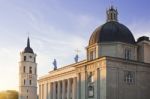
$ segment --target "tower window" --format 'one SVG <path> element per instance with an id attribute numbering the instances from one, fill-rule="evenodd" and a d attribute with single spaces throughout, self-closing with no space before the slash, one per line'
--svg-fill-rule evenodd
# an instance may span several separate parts
<path id="1" fill-rule="evenodd" d="M 25 74 L 25 65 L 23 69 L 23 70 Z"/>
<path id="2" fill-rule="evenodd" d="M 31 86 L 32 82 L 32 81 L 30 80 L 29 82 Z"/>
<path id="3" fill-rule="evenodd" d="M 29 73 L 32 74 L 32 67 L 29 68 Z"/>
<path id="4" fill-rule="evenodd" d="M 28 56 L 31 58 L 32 58 L 32 56 Z"/>
<path id="5" fill-rule="evenodd" d="M 36 67 L 35 69 L 35 75 L 36 73 Z"/>
<path id="6" fill-rule="evenodd" d="M 36 62 L 36 58 L 34 56 L 34 62 Z"/>
<path id="7" fill-rule="evenodd" d="M 28 95 L 27 98 L 28 99 Z"/>
<path id="8" fill-rule="evenodd" d="M 24 61 L 26 61 L 26 56 L 24 56 Z"/>
<path id="9" fill-rule="evenodd" d="M 24 86 L 26 82 L 24 78 Z"/>

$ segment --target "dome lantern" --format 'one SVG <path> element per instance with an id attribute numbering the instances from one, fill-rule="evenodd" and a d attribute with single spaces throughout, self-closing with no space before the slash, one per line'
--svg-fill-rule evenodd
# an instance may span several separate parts
<path id="1" fill-rule="evenodd" d="M 116 8 L 115 10 L 113 6 L 112 6 L 106 11 L 107 17 L 107 22 L 112 21 L 118 21 L 118 12 Z"/>

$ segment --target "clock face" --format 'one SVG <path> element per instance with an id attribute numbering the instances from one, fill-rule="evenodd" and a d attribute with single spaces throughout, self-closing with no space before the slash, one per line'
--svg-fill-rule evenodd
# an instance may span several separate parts
<path id="1" fill-rule="evenodd" d="M 32 58 L 32 56 L 28 56 L 31 58 Z"/>

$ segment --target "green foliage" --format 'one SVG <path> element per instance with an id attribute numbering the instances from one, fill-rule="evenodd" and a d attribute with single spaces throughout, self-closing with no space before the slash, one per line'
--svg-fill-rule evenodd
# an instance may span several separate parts
<path id="1" fill-rule="evenodd" d="M 18 99 L 18 92 L 13 90 L 9 90 L 1 92 L 0 93 L 0 99 Z"/>

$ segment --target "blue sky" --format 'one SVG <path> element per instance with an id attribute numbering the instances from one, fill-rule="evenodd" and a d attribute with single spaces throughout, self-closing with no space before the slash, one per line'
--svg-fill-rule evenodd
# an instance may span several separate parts
<path id="1" fill-rule="evenodd" d="M 94 29 L 105 22 L 106 18 L 106 10 L 110 5 L 110 0 L 0 0 L 0 41 L 1 39 L 0 46 L 0 86 L 0 90 L 13 89 L 18 90 L 18 71 L 19 53 L 25 48 L 26 44 L 26 40 L 29 32 L 31 41 L 31 45 L 37 55 L 38 71 L 38 76 L 48 73 L 48 71 L 52 70 L 52 62 L 55 57 L 58 61 L 58 68 L 74 62 L 75 50 L 78 49 L 80 50 L 80 60 L 85 59 L 86 55 L 85 47 L 88 45 L 88 41 L 91 34 Z M 150 13 L 149 8 L 150 0 L 113 0 L 113 4 L 118 8 L 119 14 L 119 21 L 127 26 L 132 32 L 136 39 L 143 35 L 150 36 Z"/>

